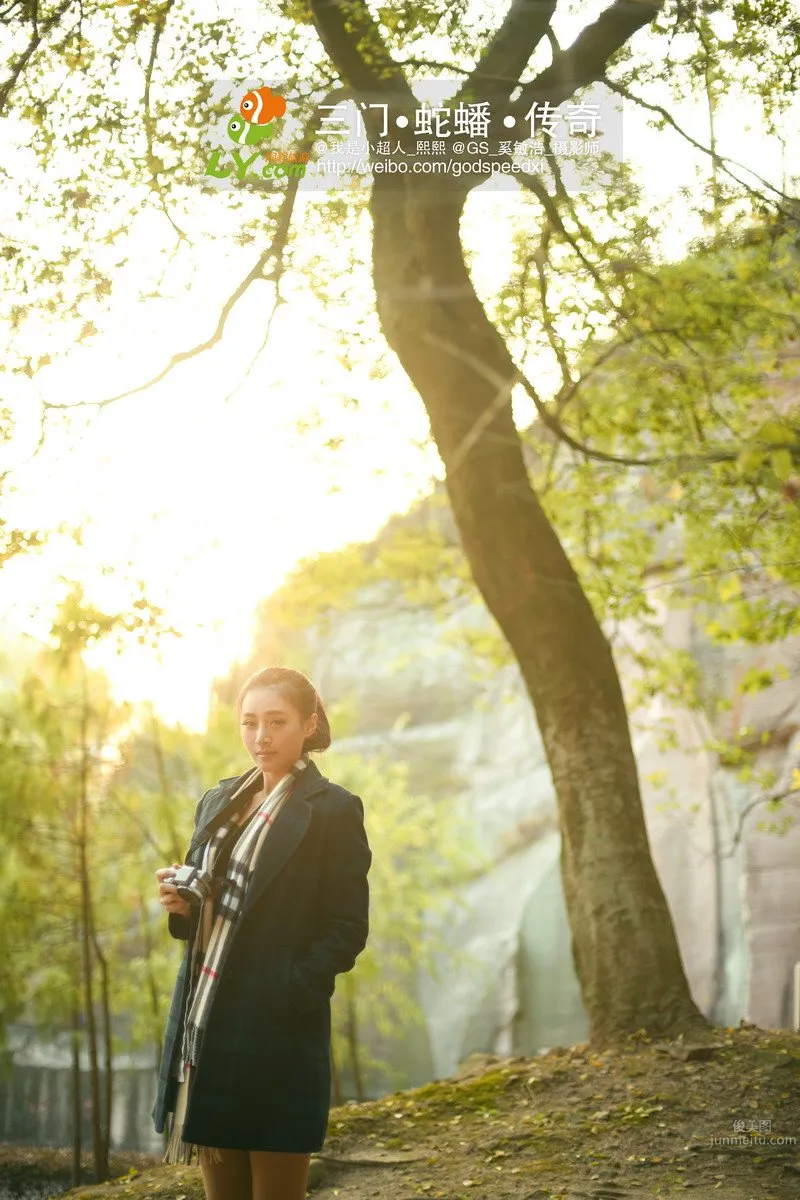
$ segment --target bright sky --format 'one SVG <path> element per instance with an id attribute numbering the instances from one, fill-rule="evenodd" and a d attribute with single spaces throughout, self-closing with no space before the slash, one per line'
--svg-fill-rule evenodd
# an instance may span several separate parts
<path id="1" fill-rule="evenodd" d="M 185 635 L 164 640 L 158 658 L 137 648 L 120 660 L 94 656 L 110 673 L 120 699 L 154 699 L 164 716 L 198 726 L 205 718 L 210 680 L 249 650 L 253 608 L 301 557 L 372 536 L 390 513 L 406 506 L 437 461 L 431 448 L 423 453 L 412 444 L 428 437 L 424 409 L 410 387 L 388 389 L 368 379 L 366 369 L 352 376 L 325 351 L 325 340 L 296 309 L 280 308 L 264 363 L 226 405 L 223 398 L 244 371 L 262 337 L 268 285 L 260 285 L 236 313 L 224 346 L 185 365 L 155 389 L 104 409 L 79 439 L 54 439 L 30 466 L 19 471 L 19 493 L 8 514 L 37 529 L 63 523 L 84 525 L 83 546 L 56 537 L 44 550 L 12 560 L 3 570 L 3 609 L 15 625 L 43 637 L 48 628 L 60 576 L 84 580 L 92 598 L 112 611 L 132 597 L 131 580 L 144 579 L 148 596 Z M 104 395 L 155 373 L 174 349 L 192 344 L 214 322 L 221 292 L 209 289 L 208 302 L 195 295 L 159 314 L 141 306 L 124 313 L 125 332 L 103 336 L 106 353 L 87 345 L 70 372 L 52 370 L 43 393 L 56 400 L 86 393 L 87 383 Z M 321 430 L 301 436 L 293 426 L 314 405 L 321 409 Z M 365 400 L 358 410 L 343 407 L 337 395 L 359 395 Z M 344 439 L 337 451 L 324 449 L 321 444 L 331 435 Z"/>
<path id="2" fill-rule="evenodd" d="M 3 568 L 0 641 L 17 630 L 44 638 L 66 579 L 83 581 L 92 601 L 113 609 L 131 600 L 133 580 L 144 580 L 148 597 L 184 635 L 165 639 L 157 655 L 134 646 L 119 659 L 106 650 L 93 656 L 108 672 L 118 699 L 153 701 L 164 718 L 203 728 L 211 679 L 249 651 L 254 607 L 300 558 L 372 537 L 393 512 L 403 510 L 441 473 L 435 447 L 423 446 L 430 430 L 423 405 L 399 370 L 384 379 L 371 379 L 367 362 L 348 370 L 337 359 L 337 349 L 302 296 L 291 296 L 274 321 L 269 347 L 246 382 L 227 403 L 223 398 L 241 377 L 262 337 L 273 285 L 256 284 L 233 312 L 222 345 L 175 370 L 162 384 L 94 415 L 85 408 L 72 432 L 53 437 L 36 459 L 26 461 L 37 430 L 35 395 L 59 402 L 107 396 L 144 381 L 159 370 L 173 353 L 205 338 L 215 326 L 220 305 L 259 253 L 253 246 L 233 252 L 227 241 L 192 263 L 193 277 L 175 281 L 173 298 L 144 304 L 122 299 L 102 331 L 56 366 L 41 370 L 32 385 L 18 377 L 10 396 L 32 420 L 15 442 L 17 493 L 6 507 L 5 518 L 29 528 L 51 529 L 61 522 L 85 528 L 82 546 L 56 535 L 42 551 L 21 555 Z M 682 184 L 696 185 L 695 157 L 674 135 L 648 130 L 639 114 L 625 110 L 625 156 L 638 164 L 649 202 L 664 206 Z M 764 141 L 751 108 L 731 99 L 721 111 L 721 149 L 781 183 L 781 147 Z M 483 221 L 483 252 L 475 266 L 480 291 L 502 278 L 509 262 L 501 227 L 492 244 Z M 164 218 L 148 213 L 133 231 L 137 258 L 147 262 L 163 233 Z M 665 234 L 665 252 L 678 255 L 696 232 L 679 204 Z M 678 110 L 682 122 L 702 141 L 706 131 L 702 108 Z M 324 313 L 327 326 L 346 321 L 356 299 L 348 292 L 340 310 Z M 502 214 L 514 200 L 509 193 L 485 201 Z M 319 425 L 303 435 L 295 425 L 317 413 Z M 524 424 L 532 415 L 521 401 L 514 414 Z M 342 396 L 358 396 L 359 408 L 344 407 Z M 330 436 L 343 439 L 336 451 L 322 445 Z"/>

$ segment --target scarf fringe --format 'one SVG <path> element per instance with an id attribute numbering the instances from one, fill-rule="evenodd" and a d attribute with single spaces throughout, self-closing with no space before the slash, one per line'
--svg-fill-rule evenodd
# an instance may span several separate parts
<path id="1" fill-rule="evenodd" d="M 184 1062 L 195 1066 L 199 1058 L 199 1054 L 204 1030 L 200 1027 L 194 1024 L 187 1016 L 185 1027 L 185 1035 L 182 1053 Z"/>
<path id="2" fill-rule="evenodd" d="M 190 1087 L 191 1067 L 188 1063 L 184 1065 L 185 1076 L 178 1089 L 171 1132 L 162 1163 L 174 1165 L 192 1165 L 196 1154 L 198 1163 L 219 1163 L 223 1158 L 218 1148 L 206 1146 L 184 1141 L 182 1136 Z"/>

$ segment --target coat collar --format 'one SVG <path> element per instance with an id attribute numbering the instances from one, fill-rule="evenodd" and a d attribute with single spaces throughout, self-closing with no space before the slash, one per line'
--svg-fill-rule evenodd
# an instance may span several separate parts
<path id="1" fill-rule="evenodd" d="M 310 823 L 313 798 L 328 787 L 329 781 L 319 770 L 313 760 L 309 760 L 308 765 L 298 778 L 266 838 L 251 878 L 241 916 L 245 914 L 284 865 L 300 843 Z M 240 776 L 221 781 L 217 795 L 212 799 L 204 816 L 204 823 L 192 838 L 187 857 L 203 842 L 209 838 L 242 803 L 242 793 L 250 790 L 261 773 L 257 766 Z M 231 803 L 236 796 L 238 803 Z"/>

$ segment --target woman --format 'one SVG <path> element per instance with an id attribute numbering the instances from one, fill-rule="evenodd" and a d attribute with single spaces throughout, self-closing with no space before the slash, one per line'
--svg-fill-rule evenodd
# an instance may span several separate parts
<path id="1" fill-rule="evenodd" d="M 323 1148 L 330 1106 L 330 1000 L 338 973 L 349 971 L 367 942 L 371 853 L 365 830 L 362 799 L 322 775 L 308 753 L 330 746 L 330 730 L 322 703 L 309 679 L 297 671 L 274 666 L 257 672 L 246 681 L 237 702 L 242 742 L 256 765 L 241 776 L 224 780 L 203 795 L 195 812 L 195 829 L 183 868 L 172 883 L 178 863 L 155 872 L 171 935 L 188 941 L 167 1020 L 153 1119 L 157 1133 L 164 1130 L 168 1111 L 174 1113 L 166 1162 L 191 1162 L 196 1147 L 208 1200 L 304 1200 L 311 1154 Z"/>

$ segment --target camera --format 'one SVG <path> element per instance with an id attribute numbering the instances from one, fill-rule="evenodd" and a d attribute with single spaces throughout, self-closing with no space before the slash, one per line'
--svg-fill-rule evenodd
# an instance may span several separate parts
<path id="1" fill-rule="evenodd" d="M 190 904 L 197 905 L 202 905 L 209 896 L 217 897 L 220 887 L 221 879 L 208 874 L 186 863 L 171 875 L 165 878 L 164 882 L 169 883 L 176 887 L 179 896 Z"/>

